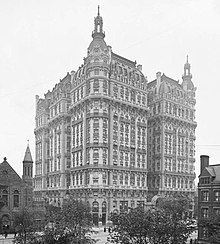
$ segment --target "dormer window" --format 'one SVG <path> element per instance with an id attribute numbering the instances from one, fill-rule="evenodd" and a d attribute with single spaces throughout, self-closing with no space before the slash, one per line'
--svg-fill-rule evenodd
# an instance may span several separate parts
<path id="1" fill-rule="evenodd" d="M 204 178 L 200 178 L 199 183 L 202 184 L 210 184 L 210 178 L 208 177 L 202 177 Z"/>

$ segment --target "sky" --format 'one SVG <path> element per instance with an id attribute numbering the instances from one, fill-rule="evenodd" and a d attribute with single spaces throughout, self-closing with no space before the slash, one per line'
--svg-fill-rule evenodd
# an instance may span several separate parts
<path id="1" fill-rule="evenodd" d="M 200 174 L 200 155 L 209 155 L 211 164 L 220 163 L 220 81 L 219 77 L 220 63 L 220 0 L 214 0 L 109 0 L 15 0 L 0 0 L 0 110 L 1 114 L 0 121 L 0 161 L 7 156 L 7 160 L 20 176 L 22 175 L 22 163 L 28 143 L 32 154 L 32 158 L 35 159 L 35 140 L 34 136 L 35 120 L 35 96 L 39 95 L 42 99 L 45 93 L 53 88 L 67 73 L 78 69 L 87 53 L 87 49 L 92 39 L 91 35 L 94 27 L 94 18 L 97 14 L 98 5 L 100 5 L 100 14 L 103 18 L 106 44 L 111 46 L 114 53 L 134 61 L 143 66 L 143 72 L 149 82 L 156 78 L 156 73 L 159 71 L 172 78 L 181 82 L 185 62 L 188 54 L 194 84 L 197 88 L 196 95 L 196 120 L 198 125 L 196 131 L 196 176 Z"/>

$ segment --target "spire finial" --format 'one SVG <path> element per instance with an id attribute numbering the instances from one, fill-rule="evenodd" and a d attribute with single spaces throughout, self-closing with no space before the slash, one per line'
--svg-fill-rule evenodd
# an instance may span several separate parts
<path id="1" fill-rule="evenodd" d="M 29 147 L 29 140 L 27 140 L 27 144 Z"/>
<path id="2" fill-rule="evenodd" d="M 188 54 L 187 56 L 187 64 L 188 62 Z"/>
<path id="3" fill-rule="evenodd" d="M 100 7 L 98 4 L 98 17 L 100 15 L 99 11 Z"/>

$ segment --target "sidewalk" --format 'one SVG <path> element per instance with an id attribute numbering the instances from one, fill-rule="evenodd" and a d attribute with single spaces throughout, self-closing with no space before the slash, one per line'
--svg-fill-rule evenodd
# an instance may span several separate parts
<path id="1" fill-rule="evenodd" d="M 198 235 L 198 231 L 196 231 L 198 230 L 194 231 L 190 237 L 188 238 L 187 243 L 188 244 L 190 243 L 190 239 L 192 239 L 193 240 L 193 244 L 195 239 L 197 239 Z"/>
<path id="2" fill-rule="evenodd" d="M 108 243 L 107 240 L 108 235 L 108 231 L 104 232 L 104 227 L 99 227 L 101 228 L 93 228 L 93 230 L 99 232 L 96 234 L 92 234 L 91 237 L 97 240 L 100 240 L 96 243 L 99 244 L 106 244 Z"/>
<path id="3" fill-rule="evenodd" d="M 13 244 L 14 242 L 13 243 L 14 238 L 14 234 L 8 234 L 7 238 L 4 237 L 4 235 L 0 235 L 0 244 Z"/>
<path id="4" fill-rule="evenodd" d="M 96 234 L 92 234 L 91 237 L 95 239 L 99 239 L 100 240 L 96 243 L 98 244 L 108 244 L 107 239 L 109 233 L 107 232 L 109 231 L 104 232 L 104 227 L 99 227 L 101 228 L 93 228 L 93 230 L 99 232 Z M 190 242 L 190 238 L 191 239 L 194 241 L 197 237 L 197 231 L 193 232 L 191 236 L 190 237 L 189 239 L 188 237 L 187 244 L 191 243 Z"/>

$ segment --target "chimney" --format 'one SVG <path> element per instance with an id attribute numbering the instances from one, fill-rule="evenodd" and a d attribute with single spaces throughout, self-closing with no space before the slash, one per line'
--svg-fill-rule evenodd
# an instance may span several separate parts
<path id="1" fill-rule="evenodd" d="M 161 72 L 157 72 L 156 75 L 158 85 L 159 83 L 160 85 L 161 79 Z"/>
<path id="2" fill-rule="evenodd" d="M 138 64 L 137 67 L 138 70 L 142 71 L 142 65 L 140 64 Z"/>
<path id="3" fill-rule="evenodd" d="M 74 79 L 75 71 L 71 71 L 71 83 L 75 82 L 74 81 Z"/>
<path id="4" fill-rule="evenodd" d="M 201 155 L 200 158 L 200 175 L 204 169 L 204 168 L 209 166 L 209 156 L 205 155 Z"/>
<path id="5" fill-rule="evenodd" d="M 161 72 L 157 72 L 156 75 L 156 89 L 157 93 L 158 93 L 161 82 Z"/>
<path id="6" fill-rule="evenodd" d="M 39 99 L 39 95 L 35 95 L 35 105 L 37 111 L 37 109 Z"/>

